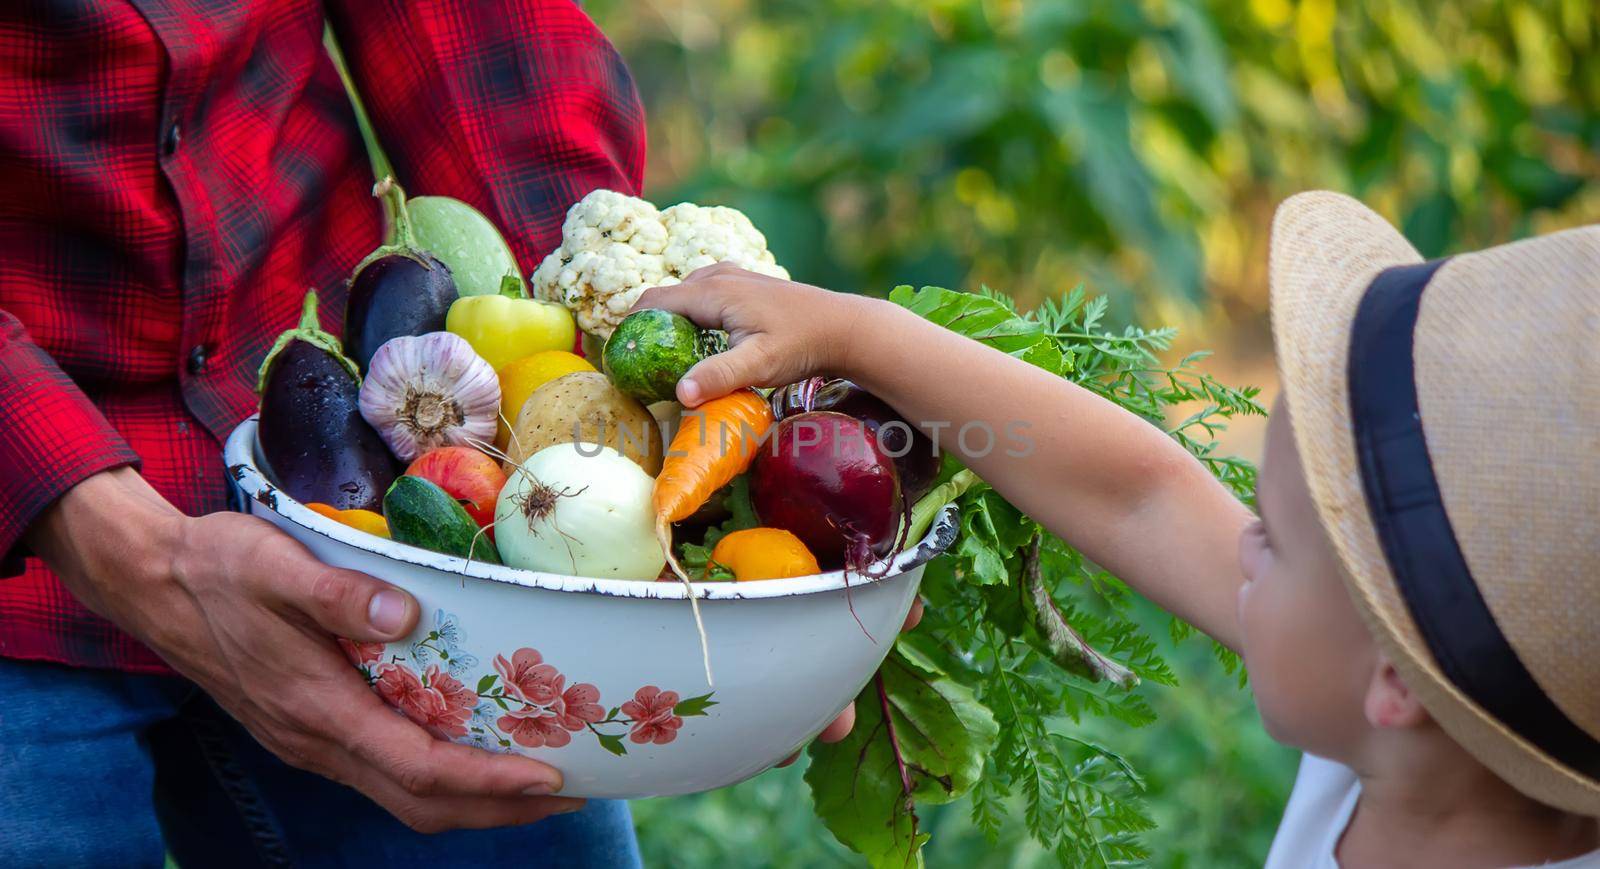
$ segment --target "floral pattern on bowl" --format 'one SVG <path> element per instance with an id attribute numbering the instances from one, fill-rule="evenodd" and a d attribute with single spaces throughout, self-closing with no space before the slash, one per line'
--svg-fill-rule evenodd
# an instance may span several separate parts
<path id="1" fill-rule="evenodd" d="M 384 701 L 437 738 L 502 751 L 512 751 L 512 743 L 527 748 L 559 748 L 571 744 L 573 733 L 591 732 L 603 748 L 620 757 L 628 754 L 625 739 L 637 745 L 665 745 L 675 741 L 687 717 L 707 716 L 714 692 L 681 699 L 679 693 L 648 684 L 637 689 L 632 698 L 606 711 L 598 687 L 588 682 L 567 683 L 567 677 L 531 646 L 493 657 L 493 672 L 482 673 L 471 690 L 463 680 L 474 677 L 481 660 L 463 649 L 464 633 L 456 616 L 436 609 L 433 627 L 421 640 L 401 647 L 404 653 L 389 653 L 390 645 L 338 640 L 345 654 Z"/>

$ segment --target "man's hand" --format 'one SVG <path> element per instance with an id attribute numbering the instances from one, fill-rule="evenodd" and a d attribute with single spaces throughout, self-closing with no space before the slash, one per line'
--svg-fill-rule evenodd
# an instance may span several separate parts
<path id="1" fill-rule="evenodd" d="M 206 691 L 268 749 L 287 762 L 356 788 L 419 832 L 521 824 L 580 807 L 583 801 L 549 796 L 561 788 L 561 773 L 548 765 L 439 741 L 386 706 L 366 685 L 335 644 L 334 636 L 365 642 L 392 641 L 408 634 L 418 618 L 418 604 L 405 592 L 366 575 L 323 565 L 298 543 L 260 519 L 226 512 L 190 519 L 171 506 L 132 469 L 99 473 L 70 490 L 31 527 L 27 541 L 84 604 L 129 632 Z"/>
<path id="2" fill-rule="evenodd" d="M 839 375 L 847 368 L 850 349 L 857 346 L 856 330 L 870 321 L 870 309 L 875 300 L 749 272 L 729 264 L 721 263 L 696 270 L 677 286 L 648 288 L 634 304 L 634 309 L 659 308 L 682 314 L 702 327 L 728 331 L 730 349 L 696 364 L 676 387 L 680 402 L 691 407 L 746 386 L 782 386 L 816 375 Z"/>

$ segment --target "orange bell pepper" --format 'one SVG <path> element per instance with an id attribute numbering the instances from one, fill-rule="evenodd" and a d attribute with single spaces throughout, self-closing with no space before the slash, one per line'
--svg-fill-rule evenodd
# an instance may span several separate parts
<path id="1" fill-rule="evenodd" d="M 386 518 L 373 511 L 362 509 L 354 509 L 340 510 L 324 503 L 311 502 L 304 504 L 307 508 L 318 514 L 361 531 L 385 538 L 390 538 L 390 532 Z"/>
<path id="2" fill-rule="evenodd" d="M 782 529 L 757 527 L 733 532 L 720 539 L 713 549 L 710 560 L 732 572 L 738 582 L 796 577 L 820 573 L 820 568 L 814 556 L 794 534 Z"/>

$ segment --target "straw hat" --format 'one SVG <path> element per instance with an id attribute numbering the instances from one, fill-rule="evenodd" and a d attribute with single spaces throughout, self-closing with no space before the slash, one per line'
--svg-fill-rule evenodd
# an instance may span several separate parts
<path id="1" fill-rule="evenodd" d="M 1496 774 L 1533 799 L 1577 813 L 1600 816 L 1600 226 L 1589 226 L 1429 263 L 1381 217 L 1347 196 L 1315 191 L 1289 199 L 1278 211 L 1272 229 L 1270 272 L 1272 317 L 1280 369 L 1311 494 L 1344 566 L 1353 599 L 1383 649 L 1442 729 Z"/>

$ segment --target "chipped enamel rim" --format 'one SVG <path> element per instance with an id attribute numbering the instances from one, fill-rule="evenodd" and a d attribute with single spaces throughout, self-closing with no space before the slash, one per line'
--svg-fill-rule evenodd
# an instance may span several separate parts
<path id="1" fill-rule="evenodd" d="M 257 463 L 257 416 L 251 416 L 232 431 L 222 451 L 230 479 L 244 498 L 248 498 L 296 524 L 341 543 L 407 563 L 465 577 L 553 591 L 574 592 L 646 599 L 683 600 L 688 594 L 682 582 L 671 582 L 594 578 L 546 573 L 475 562 L 376 537 L 325 517 L 282 493 L 266 476 Z M 810 576 L 742 583 L 724 582 L 693 582 L 698 599 L 715 600 L 778 598 L 834 591 L 893 579 L 922 565 L 943 553 L 955 539 L 958 528 L 956 506 L 943 507 L 925 536 L 918 543 L 895 556 L 884 575 L 873 579 L 856 572 L 834 571 Z"/>

